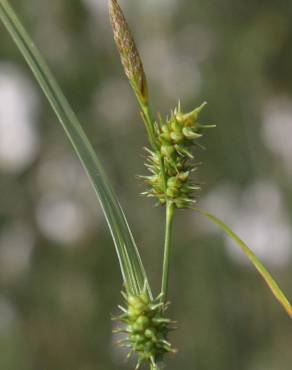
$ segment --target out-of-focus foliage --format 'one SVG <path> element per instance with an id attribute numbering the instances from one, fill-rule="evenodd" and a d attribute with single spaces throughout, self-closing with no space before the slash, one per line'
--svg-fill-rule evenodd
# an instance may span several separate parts
<path id="1" fill-rule="evenodd" d="M 291 297 L 292 239 L 292 144 L 292 48 L 291 1 L 169 0 L 121 0 L 136 37 L 150 85 L 149 89 L 155 108 L 164 115 L 181 100 L 186 110 L 208 99 L 209 107 L 204 113 L 204 122 L 217 123 L 217 129 L 209 131 L 203 142 L 207 150 L 198 150 L 198 160 L 204 162 L 196 175 L 203 186 L 199 204 L 221 217 L 256 251 Z M 1 24 L 0 45 L 0 366 L 4 370 L 77 369 L 83 370 L 129 368 L 133 365 L 124 363 L 124 354 L 113 346 L 111 315 L 116 313 L 116 304 L 120 299 L 121 280 L 112 242 L 92 190 L 60 127 L 13 44 Z M 124 77 L 114 45 L 108 19 L 106 0 L 63 0 L 52 2 L 14 0 L 14 5 L 60 82 L 103 161 L 125 208 L 155 287 L 160 281 L 163 221 L 161 210 L 153 208 L 150 202 L 137 195 L 145 189 L 134 176 L 143 172 L 143 148 L 146 138 L 132 94 Z M 289 370 L 291 366 L 291 323 L 252 268 L 219 233 L 194 214 L 186 212 L 177 215 L 171 278 L 171 316 L 180 322 L 180 328 L 173 336 L 173 341 L 180 351 L 168 364 L 169 369 L 183 368 L 190 369 Z"/>

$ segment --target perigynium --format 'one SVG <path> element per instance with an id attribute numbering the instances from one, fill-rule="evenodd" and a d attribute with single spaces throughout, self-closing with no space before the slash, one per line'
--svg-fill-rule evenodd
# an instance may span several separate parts
<path id="1" fill-rule="evenodd" d="M 165 231 L 164 254 L 162 265 L 162 273 L 161 290 L 158 296 L 154 298 L 145 268 L 124 213 L 90 142 L 77 118 L 48 67 L 7 0 L 0 0 L 0 18 L 31 69 L 71 142 L 91 182 L 106 218 L 114 243 L 120 266 L 124 285 L 124 306 L 120 306 L 121 313 L 116 319 L 119 323 L 115 331 L 122 333 L 126 336 L 120 344 L 129 348 L 129 356 L 133 355 L 137 356 L 137 368 L 145 362 L 153 370 L 157 370 L 160 363 L 164 365 L 165 355 L 176 353 L 169 339 L 169 332 L 174 329 L 174 324 L 166 315 L 166 310 L 169 304 L 167 300 L 172 238 L 173 220 L 176 211 L 180 209 L 190 209 L 202 215 L 221 228 L 245 254 L 263 278 L 275 297 L 292 319 L 292 306 L 284 294 L 270 274 L 245 243 L 225 224 L 215 216 L 196 207 L 196 193 L 202 189 L 194 176 L 198 165 L 197 154 L 198 142 L 206 129 L 215 126 L 201 124 L 199 116 L 206 103 L 200 104 L 192 111 L 185 113 L 180 104 L 170 111 L 169 117 L 163 118 L 157 114 L 156 120 L 151 110 L 146 77 L 142 61 L 126 20 L 117 0 L 108 0 L 110 18 L 116 43 L 126 75 L 136 96 L 148 137 L 149 145 L 147 152 L 146 166 L 148 174 L 141 176 L 146 184 L 145 196 L 156 198 L 156 203 L 165 208 Z"/>

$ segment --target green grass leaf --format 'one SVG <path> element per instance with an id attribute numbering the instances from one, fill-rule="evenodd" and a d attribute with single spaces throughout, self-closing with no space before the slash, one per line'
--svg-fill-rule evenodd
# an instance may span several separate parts
<path id="1" fill-rule="evenodd" d="M 9 33 L 26 61 L 43 91 L 65 131 L 79 158 L 94 188 L 101 205 L 113 238 L 115 245 L 124 281 L 128 290 L 134 294 L 142 292 L 145 281 L 151 296 L 150 289 L 144 267 L 136 245 L 122 209 L 102 168 L 92 147 L 75 114 L 42 57 L 7 0 L 0 0 L 0 18 Z"/>
<path id="2" fill-rule="evenodd" d="M 206 217 L 213 223 L 226 233 L 240 248 L 246 255 L 253 265 L 263 278 L 275 297 L 288 314 L 291 319 L 292 317 L 292 307 L 290 303 L 278 285 L 267 270 L 252 251 L 226 224 L 213 215 L 200 209 L 194 208 L 194 210 L 198 212 L 202 215 Z"/>

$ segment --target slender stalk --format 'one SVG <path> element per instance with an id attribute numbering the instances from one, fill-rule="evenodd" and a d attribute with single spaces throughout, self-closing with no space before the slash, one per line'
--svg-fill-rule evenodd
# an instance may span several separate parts
<path id="1" fill-rule="evenodd" d="M 166 303 L 168 290 L 169 274 L 170 260 L 171 248 L 172 228 L 173 228 L 174 206 L 173 202 L 171 201 L 167 201 L 166 210 L 166 219 L 165 238 L 164 251 L 163 268 L 162 283 L 161 287 L 162 299 Z"/>
<path id="2" fill-rule="evenodd" d="M 141 111 L 142 118 L 144 122 L 150 144 L 153 150 L 158 151 L 159 149 L 156 141 L 156 137 L 154 127 L 154 122 L 148 103 L 146 104 L 141 101 L 137 95 L 136 95 Z"/>
<path id="3" fill-rule="evenodd" d="M 164 163 L 164 161 L 156 141 L 156 138 L 154 126 L 154 122 L 148 103 L 147 105 L 143 104 L 139 99 L 138 97 L 139 104 L 141 109 L 142 115 L 146 128 L 150 144 L 151 144 L 153 150 L 158 154 L 159 158 L 162 177 L 163 179 L 164 191 L 166 191 L 167 187 L 167 181 Z"/>

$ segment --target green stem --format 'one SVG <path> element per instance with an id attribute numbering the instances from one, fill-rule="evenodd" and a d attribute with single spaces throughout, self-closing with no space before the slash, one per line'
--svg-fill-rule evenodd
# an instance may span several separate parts
<path id="1" fill-rule="evenodd" d="M 167 185 L 167 180 L 164 162 L 163 158 L 161 154 L 160 149 L 157 143 L 157 138 L 155 133 L 154 124 L 154 120 L 150 109 L 148 103 L 146 104 L 142 101 L 137 93 L 135 93 L 136 97 L 137 99 L 141 110 L 142 118 L 144 122 L 148 137 L 149 142 L 153 150 L 158 154 L 160 163 L 161 172 L 163 180 L 164 190 L 166 193 Z M 131 83 L 132 87 L 134 86 Z M 134 91 L 135 92 L 135 90 L 133 87 Z"/>
<path id="2" fill-rule="evenodd" d="M 154 123 L 151 112 L 148 105 L 147 106 L 143 105 L 141 105 L 142 113 L 145 119 L 145 123 L 148 134 L 149 140 L 152 147 L 155 150 L 159 157 L 161 171 L 163 180 L 164 189 L 166 192 L 167 186 L 167 181 L 165 169 L 164 161 L 159 148 L 156 141 L 156 137 L 154 129 Z"/>
<path id="3" fill-rule="evenodd" d="M 154 121 L 152 117 L 151 110 L 150 112 L 149 106 L 144 104 L 139 101 L 139 103 L 141 110 L 143 121 L 144 121 L 150 144 L 153 150 L 158 151 L 159 149 L 156 141 L 156 137 L 154 129 Z"/>
<path id="4" fill-rule="evenodd" d="M 161 287 L 162 299 L 166 303 L 168 290 L 169 274 L 170 260 L 171 246 L 172 230 L 173 226 L 174 206 L 173 202 L 171 201 L 167 201 L 166 210 L 166 221 L 165 236 L 164 253 L 163 268 L 162 283 Z"/>

